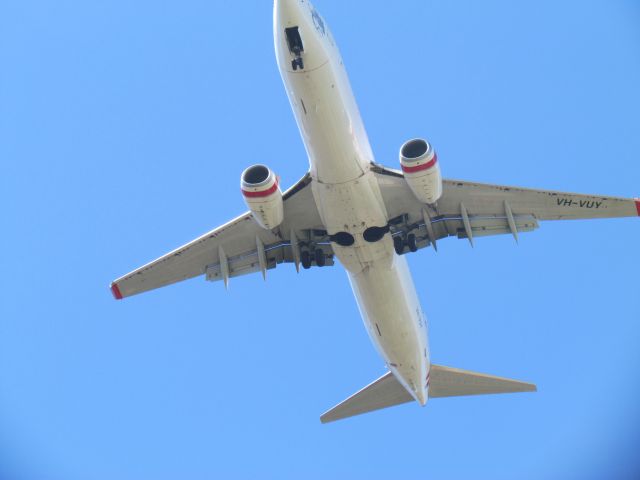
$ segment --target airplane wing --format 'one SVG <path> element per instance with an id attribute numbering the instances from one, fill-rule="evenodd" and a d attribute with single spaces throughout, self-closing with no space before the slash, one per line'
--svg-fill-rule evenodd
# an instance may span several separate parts
<path id="1" fill-rule="evenodd" d="M 383 198 L 390 218 L 392 235 L 404 235 L 412 231 L 416 236 L 418 249 L 430 245 L 437 246 L 437 240 L 450 236 L 469 239 L 472 244 L 475 237 L 500 234 L 512 234 L 517 240 L 519 233 L 537 229 L 539 220 L 585 219 L 640 216 L 640 199 L 634 199 L 577 194 L 546 190 L 539 190 L 455 180 L 443 180 L 443 194 L 435 207 L 427 206 L 416 199 L 400 171 L 376 165 L 374 169 L 379 180 Z"/>
<path id="2" fill-rule="evenodd" d="M 259 226 L 248 211 L 244 214 L 114 281 L 110 286 L 114 297 L 119 299 L 202 275 L 209 281 L 222 280 L 227 284 L 228 278 L 260 271 L 265 275 L 266 270 L 275 268 L 278 263 L 293 262 L 298 269 L 300 248 L 310 244 L 323 250 L 326 256 L 326 265 L 333 265 L 333 252 L 323 227 L 310 187 L 311 178 L 309 173 L 283 194 L 284 208 L 284 221 L 277 229 L 267 230 Z"/>

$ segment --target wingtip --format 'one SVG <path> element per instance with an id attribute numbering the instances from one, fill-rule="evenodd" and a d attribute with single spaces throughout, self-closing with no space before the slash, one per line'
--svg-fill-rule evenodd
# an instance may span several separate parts
<path id="1" fill-rule="evenodd" d="M 639 217 L 640 215 L 640 198 L 637 198 L 633 200 L 635 200 L 636 207 L 637 211 Z"/>
<path id="2" fill-rule="evenodd" d="M 113 297 L 117 300 L 121 300 L 123 297 L 117 284 L 115 283 L 111 283 L 110 287 Z"/>
<path id="3" fill-rule="evenodd" d="M 319 419 L 320 419 L 320 423 L 324 425 L 325 424 L 331 423 L 339 419 L 331 416 L 331 410 L 329 410 L 321 415 Z"/>

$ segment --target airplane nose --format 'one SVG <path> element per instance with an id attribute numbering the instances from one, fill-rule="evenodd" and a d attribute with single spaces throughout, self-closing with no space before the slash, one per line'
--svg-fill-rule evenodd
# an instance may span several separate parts
<path id="1" fill-rule="evenodd" d="M 274 0 L 274 9 L 277 13 L 279 15 L 283 17 L 288 17 L 293 16 L 299 12 L 300 8 L 300 4 L 299 0 Z"/>
<path id="2" fill-rule="evenodd" d="M 322 66 L 328 61 L 329 55 L 325 41 L 325 26 L 320 16 L 308 0 L 274 0 L 274 37 L 279 66 L 282 70 L 290 72 L 312 71 Z M 316 25 L 316 21 L 320 22 L 321 28 Z"/>

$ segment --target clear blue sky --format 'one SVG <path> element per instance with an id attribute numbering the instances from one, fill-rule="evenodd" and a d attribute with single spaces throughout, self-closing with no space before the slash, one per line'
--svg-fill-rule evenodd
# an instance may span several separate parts
<path id="1" fill-rule="evenodd" d="M 197 279 L 117 303 L 110 297 L 109 281 L 243 212 L 238 175 L 250 163 L 267 162 L 289 186 L 307 170 L 307 159 L 276 68 L 272 42 L 271 1 L 7 1 L 0 4 L 0 178 L 2 269 L 0 286 L 0 478 L 13 480 L 270 479 L 309 478 L 566 479 L 638 478 L 640 363 L 639 219 L 542 224 L 538 231 L 522 236 L 518 247 L 509 236 L 480 239 L 472 250 L 466 241 L 442 240 L 439 253 L 424 249 L 409 260 L 430 323 L 433 362 L 537 382 L 539 393 L 433 400 L 424 408 L 408 405 L 324 426 L 317 419 L 322 412 L 385 372 L 368 339 L 341 266 L 296 274 L 291 265 L 270 272 L 266 285 L 259 276 L 233 280 L 229 289 Z M 487 182 L 634 197 L 640 195 L 640 4 L 636 1 L 346 1 L 316 0 L 341 47 L 378 162 L 397 167 L 398 146 L 409 137 L 424 136 L 435 144 L 445 176 Z"/>

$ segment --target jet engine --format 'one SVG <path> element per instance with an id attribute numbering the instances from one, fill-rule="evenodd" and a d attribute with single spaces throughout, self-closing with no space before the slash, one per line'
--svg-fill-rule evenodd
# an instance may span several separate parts
<path id="1" fill-rule="evenodd" d="M 400 163 L 405 179 L 413 193 L 421 202 L 428 204 L 435 204 L 442 194 L 443 189 L 442 184 L 442 179 L 436 153 L 428 141 L 421 139 L 412 139 L 403 144 L 400 150 Z"/>
<path id="2" fill-rule="evenodd" d="M 266 229 L 274 229 L 282 223 L 284 215 L 282 192 L 279 187 L 279 178 L 268 167 L 259 164 L 251 166 L 244 171 L 241 176 L 241 190 L 245 201 L 254 218 L 259 225 Z"/>

